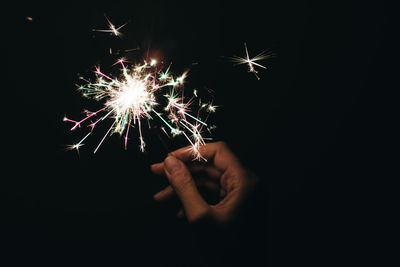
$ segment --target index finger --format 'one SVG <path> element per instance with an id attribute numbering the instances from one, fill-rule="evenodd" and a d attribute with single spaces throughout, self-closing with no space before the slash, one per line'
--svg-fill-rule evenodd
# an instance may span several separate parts
<path id="1" fill-rule="evenodd" d="M 199 146 L 199 152 L 207 161 L 211 161 L 215 167 L 217 169 L 222 172 L 225 172 L 229 167 L 236 168 L 244 169 L 243 168 L 239 160 L 228 147 L 225 142 L 215 142 L 213 143 L 209 143 Z M 170 153 L 181 160 L 185 162 L 189 162 L 194 159 L 192 150 L 191 145 L 177 150 Z"/>

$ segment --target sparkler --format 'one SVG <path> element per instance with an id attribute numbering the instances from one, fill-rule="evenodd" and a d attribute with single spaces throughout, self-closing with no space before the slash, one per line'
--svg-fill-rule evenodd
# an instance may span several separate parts
<path id="1" fill-rule="evenodd" d="M 202 137 L 203 128 L 211 129 L 206 122 L 210 113 L 215 112 L 216 106 L 211 103 L 202 103 L 200 98 L 196 116 L 190 113 L 194 100 L 194 96 L 188 100 L 183 95 L 183 85 L 188 72 L 184 72 L 181 76 L 177 77 L 170 73 L 170 66 L 163 71 L 157 67 L 157 61 L 153 59 L 140 65 L 136 65 L 132 67 L 127 66 L 125 61 L 122 57 L 116 62 L 120 67 L 120 75 L 115 78 L 105 74 L 97 66 L 95 73 L 97 79 L 93 82 L 83 79 L 88 84 L 77 87 L 85 97 L 104 102 L 103 106 L 95 112 L 85 111 L 86 116 L 82 120 L 77 121 L 64 117 L 63 121 L 73 123 L 71 131 L 81 127 L 85 122 L 91 130 L 77 143 L 67 148 L 71 150 L 78 150 L 83 145 L 83 141 L 92 133 L 97 124 L 108 118 L 113 119 L 112 123 L 94 151 L 96 153 L 107 136 L 117 133 L 124 138 L 124 146 L 126 150 L 131 127 L 136 128 L 140 142 L 140 151 L 144 151 L 146 146 L 142 132 L 142 119 L 147 120 L 150 127 L 150 121 L 156 119 L 164 125 L 161 129 L 167 136 L 183 135 L 189 143 L 195 160 L 204 160 L 199 151 L 199 147 L 204 144 L 207 139 Z M 199 116 L 201 111 L 207 114 L 206 120 L 202 120 Z M 161 103 L 166 103 L 164 109 L 160 108 Z"/>
<path id="2" fill-rule="evenodd" d="M 83 142 L 92 134 L 96 126 L 108 118 L 113 121 L 93 152 L 96 153 L 99 149 L 107 136 L 117 133 L 124 138 L 124 146 L 126 150 L 131 128 L 136 128 L 141 150 L 143 153 L 146 145 L 142 129 L 142 120 L 147 120 L 150 129 L 150 121 L 156 120 L 162 124 L 160 128 L 168 137 L 182 135 L 186 138 L 190 145 L 194 160 L 207 160 L 199 153 L 199 147 L 204 144 L 206 139 L 201 135 L 205 127 L 209 132 L 216 127 L 205 123 L 211 113 L 215 112 L 217 106 L 210 103 L 202 103 L 195 88 L 193 97 L 187 99 L 184 95 L 183 85 L 188 71 L 177 77 L 170 72 L 171 64 L 164 70 L 158 67 L 157 59 L 151 59 L 140 64 L 129 66 L 123 57 L 111 66 L 119 65 L 120 74 L 115 77 L 103 73 L 98 65 L 95 70 L 96 80 L 92 82 L 81 77 L 86 84 L 78 87 L 84 96 L 102 102 L 102 107 L 94 112 L 85 110 L 85 116 L 79 121 L 64 117 L 62 121 L 74 123 L 70 130 L 73 131 L 85 124 L 90 129 L 78 143 L 68 146 L 67 150 L 76 150 L 79 154 L 79 149 L 83 146 Z M 105 14 L 109 29 L 93 29 L 93 31 L 110 33 L 116 36 L 122 36 L 120 31 L 127 23 L 116 28 Z M 190 113 L 196 97 L 198 101 L 197 114 Z M 204 120 L 200 119 L 200 114 L 207 114 Z M 162 103 L 167 104 L 161 109 Z M 138 50 L 134 48 L 126 51 Z M 112 54 L 112 48 L 109 53 Z"/>
<path id="3" fill-rule="evenodd" d="M 246 57 L 244 58 L 236 56 L 230 58 L 237 65 L 244 64 L 248 64 L 249 68 L 249 72 L 255 73 L 254 74 L 259 81 L 260 79 L 261 78 L 257 75 L 258 71 L 255 68 L 255 66 L 257 66 L 264 69 L 267 69 L 268 68 L 256 62 L 257 61 L 258 61 L 269 58 L 272 55 L 270 54 L 269 54 L 264 51 L 252 58 L 250 58 L 247 47 L 246 43 L 244 43 L 246 55 Z"/>

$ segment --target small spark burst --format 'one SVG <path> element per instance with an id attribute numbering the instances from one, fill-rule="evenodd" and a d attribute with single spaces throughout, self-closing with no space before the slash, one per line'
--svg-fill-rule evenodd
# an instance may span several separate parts
<path id="1" fill-rule="evenodd" d="M 264 69 L 267 69 L 268 68 L 256 62 L 257 61 L 259 61 L 271 57 L 271 54 L 265 52 L 265 51 L 252 58 L 250 58 L 247 47 L 246 43 L 244 43 L 246 55 L 246 57 L 244 58 L 236 56 L 230 58 L 237 65 L 244 64 L 248 64 L 249 68 L 249 72 L 255 73 L 254 74 L 259 81 L 260 79 L 261 78 L 257 75 L 258 71 L 255 68 L 255 66 L 257 66 Z"/>
<path id="2" fill-rule="evenodd" d="M 68 147 L 69 150 L 77 150 L 84 145 L 83 141 L 93 132 L 97 124 L 108 118 L 112 118 L 112 123 L 94 151 L 96 153 L 107 136 L 117 132 L 124 140 L 124 146 L 127 150 L 128 139 L 130 132 L 130 128 L 136 128 L 140 145 L 140 150 L 144 151 L 146 146 L 142 128 L 142 120 L 147 120 L 150 128 L 150 120 L 156 120 L 162 124 L 161 129 L 168 137 L 172 136 L 183 135 L 189 143 L 195 160 L 204 160 L 199 151 L 199 147 L 204 144 L 207 139 L 202 136 L 202 131 L 205 126 L 210 133 L 210 129 L 206 122 L 210 113 L 214 112 L 216 108 L 212 103 L 202 103 L 200 98 L 196 116 L 190 113 L 195 96 L 187 100 L 184 96 L 183 84 L 188 72 L 184 72 L 181 76 L 177 77 L 170 73 L 170 64 L 166 70 L 157 67 L 157 60 L 153 59 L 140 65 L 127 66 L 125 59 L 121 58 L 116 63 L 120 68 L 120 75 L 115 78 L 103 73 L 98 65 L 95 71 L 96 79 L 93 83 L 81 77 L 87 84 L 78 87 L 84 96 L 104 103 L 101 108 L 93 112 L 85 110 L 85 117 L 78 121 L 64 117 L 63 121 L 72 123 L 71 132 L 86 123 L 90 130 L 79 142 Z M 203 121 L 200 117 L 200 113 L 207 114 Z M 166 103 L 164 108 L 161 107 Z"/>
<path id="3" fill-rule="evenodd" d="M 126 23 L 118 27 L 115 27 L 107 16 L 104 14 L 105 17 L 107 21 L 109 28 L 110 29 L 92 29 L 92 31 L 99 32 L 103 32 L 112 34 L 119 37 L 122 35 L 120 31 L 119 30 L 128 24 Z"/>

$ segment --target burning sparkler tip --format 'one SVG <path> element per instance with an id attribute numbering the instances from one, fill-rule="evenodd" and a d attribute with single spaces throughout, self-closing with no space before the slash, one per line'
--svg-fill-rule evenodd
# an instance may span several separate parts
<path id="1" fill-rule="evenodd" d="M 67 147 L 71 150 L 79 151 L 83 141 L 92 133 L 99 122 L 103 121 L 107 118 L 111 118 L 113 122 L 93 152 L 96 153 L 107 136 L 117 133 L 124 139 L 124 148 L 127 149 L 127 143 L 129 139 L 129 131 L 130 127 L 138 129 L 139 150 L 144 152 L 146 145 L 141 121 L 147 120 L 150 129 L 150 120 L 157 116 L 164 125 L 161 129 L 168 137 L 183 135 L 190 144 L 196 160 L 204 160 L 198 149 L 208 139 L 202 137 L 202 127 L 210 131 L 206 122 L 201 119 L 200 112 L 214 113 L 217 106 L 210 103 L 202 107 L 200 99 L 196 117 L 190 113 L 194 95 L 188 100 L 184 95 L 183 85 L 188 75 L 189 70 L 184 71 L 179 77 L 170 72 L 171 63 L 166 70 L 161 71 L 156 58 L 147 59 L 141 64 L 133 65 L 124 64 L 128 61 L 122 56 L 112 66 L 121 64 L 121 74 L 116 78 L 111 75 L 109 76 L 102 72 L 99 65 L 95 67 L 94 71 L 97 81 L 90 81 L 82 77 L 78 77 L 87 84 L 78 86 L 78 90 L 85 96 L 98 101 L 104 100 L 104 106 L 96 111 L 92 112 L 85 110 L 85 117 L 77 122 L 64 116 L 63 121 L 73 123 L 71 131 L 84 126 L 90 127 L 90 131 L 78 143 Z M 116 28 L 106 16 L 110 30 L 94 30 L 112 33 L 118 36 L 118 30 L 125 26 L 126 24 Z M 198 98 L 198 90 L 194 89 L 193 94 Z M 164 108 L 159 106 L 166 103 Z M 110 47 L 110 55 L 113 52 Z M 169 135 L 166 129 L 170 131 Z"/>

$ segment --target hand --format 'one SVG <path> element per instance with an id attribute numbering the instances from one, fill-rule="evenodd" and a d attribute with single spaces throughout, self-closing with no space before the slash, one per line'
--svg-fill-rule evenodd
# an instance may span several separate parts
<path id="1" fill-rule="evenodd" d="M 183 205 L 183 210 L 178 213 L 178 216 L 185 216 L 189 222 L 197 222 L 205 220 L 209 220 L 223 224 L 233 221 L 238 214 L 247 196 L 255 186 L 258 180 L 256 176 L 245 169 L 237 158 L 223 142 L 207 143 L 199 148 L 200 153 L 208 161 L 205 163 L 194 162 L 190 147 L 182 148 L 171 153 L 168 156 L 163 162 L 151 165 L 151 170 L 156 174 L 160 175 L 165 174 L 171 184 L 163 190 L 154 195 L 155 201 L 162 201 L 167 199 L 176 193 L 178 197 Z M 199 184 L 204 185 L 208 190 L 218 191 L 221 198 L 220 202 L 214 205 L 209 205 L 200 194 L 197 188 Z M 194 174 L 204 173 L 205 176 L 198 178 L 193 178 Z"/>

